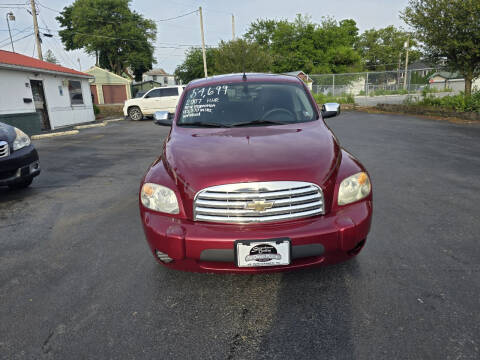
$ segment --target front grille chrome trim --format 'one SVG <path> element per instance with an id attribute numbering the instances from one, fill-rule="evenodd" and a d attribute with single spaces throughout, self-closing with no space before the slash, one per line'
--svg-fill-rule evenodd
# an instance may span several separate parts
<path id="1" fill-rule="evenodd" d="M 194 220 L 201 221 L 242 224 L 251 223 L 260 223 L 301 218 L 324 214 L 324 202 L 322 188 L 312 183 L 292 181 L 272 181 L 270 182 L 255 182 L 220 185 L 207 188 L 200 191 L 196 194 L 194 202 Z M 247 208 L 247 204 L 255 204 L 256 202 L 269 203 L 269 207 L 262 210 Z"/>

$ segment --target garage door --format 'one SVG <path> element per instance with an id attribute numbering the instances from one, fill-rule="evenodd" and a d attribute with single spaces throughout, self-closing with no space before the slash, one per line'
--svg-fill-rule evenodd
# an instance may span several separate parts
<path id="1" fill-rule="evenodd" d="M 94 104 L 98 105 L 99 104 L 98 99 L 98 97 L 96 85 L 90 85 L 91 94 L 93 95 L 93 100 Z"/>
<path id="2" fill-rule="evenodd" d="M 123 104 L 124 102 L 127 98 L 126 89 L 125 85 L 102 85 L 103 95 L 105 104 Z"/>

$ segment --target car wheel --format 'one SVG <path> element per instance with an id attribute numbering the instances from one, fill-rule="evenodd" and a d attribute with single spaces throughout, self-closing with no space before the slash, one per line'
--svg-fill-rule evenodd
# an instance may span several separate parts
<path id="1" fill-rule="evenodd" d="M 131 119 L 131 120 L 138 121 L 143 119 L 143 115 L 140 109 L 140 108 L 135 106 L 128 109 L 128 114 Z"/>
<path id="2" fill-rule="evenodd" d="M 33 180 L 32 178 L 29 178 L 13 184 L 8 185 L 9 188 L 13 190 L 16 190 L 26 188 L 31 185 L 31 184 Z"/>

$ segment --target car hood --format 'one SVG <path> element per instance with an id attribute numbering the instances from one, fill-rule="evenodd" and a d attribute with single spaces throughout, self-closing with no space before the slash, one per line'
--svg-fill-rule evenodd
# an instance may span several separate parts
<path id="1" fill-rule="evenodd" d="M 291 180 L 312 182 L 322 186 L 338 166 L 340 154 L 339 147 L 333 135 L 323 122 L 322 120 L 303 123 L 274 126 L 263 126 L 232 128 L 196 128 L 174 127 L 164 146 L 163 163 L 181 191 L 187 198 L 193 198 L 198 191 L 209 186 L 239 182 Z"/>
<path id="2" fill-rule="evenodd" d="M 9 143 L 10 144 L 13 142 L 16 136 L 16 134 L 14 129 L 15 128 L 11 126 L 0 122 L 0 141 L 5 141 Z"/>

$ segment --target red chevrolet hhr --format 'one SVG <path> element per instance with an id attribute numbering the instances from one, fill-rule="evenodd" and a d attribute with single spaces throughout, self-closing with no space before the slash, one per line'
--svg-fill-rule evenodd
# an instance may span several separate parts
<path id="1" fill-rule="evenodd" d="M 168 113 L 156 112 L 155 119 L 156 124 L 172 126 L 160 156 L 150 167 L 142 181 L 139 198 L 141 218 L 148 243 L 155 258 L 161 263 L 171 268 L 190 271 L 225 272 L 258 272 L 287 270 L 334 263 L 350 259 L 359 253 L 365 244 L 372 218 L 372 191 L 368 173 L 356 158 L 340 147 L 338 141 L 322 119 L 337 115 L 340 111 L 339 104 L 330 103 L 318 108 L 308 88 L 300 79 L 290 76 L 266 74 L 232 74 L 191 81 L 182 94 L 173 120 L 169 120 Z"/>

